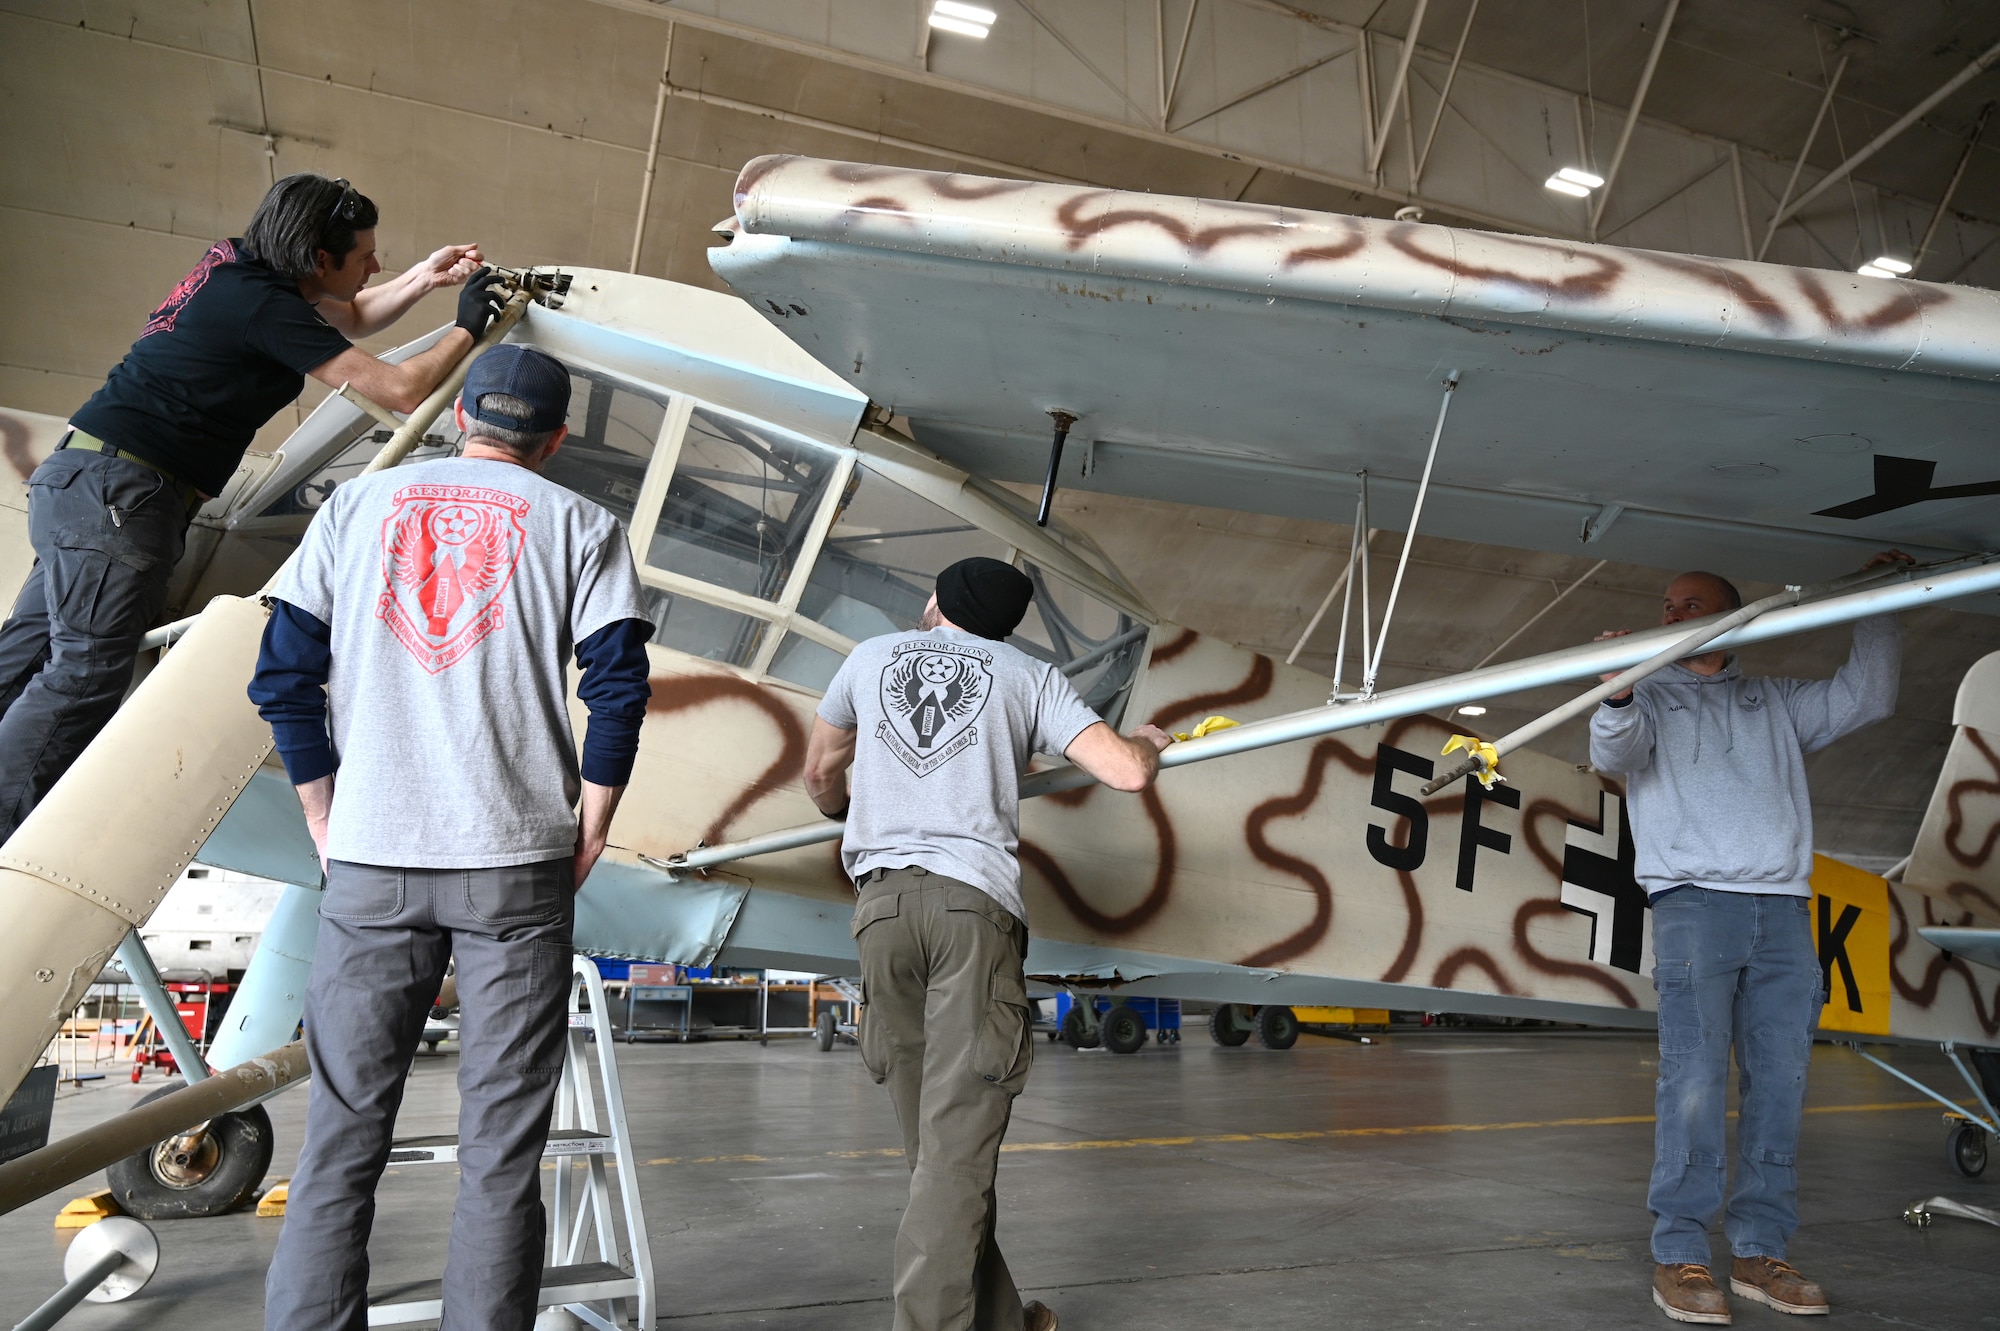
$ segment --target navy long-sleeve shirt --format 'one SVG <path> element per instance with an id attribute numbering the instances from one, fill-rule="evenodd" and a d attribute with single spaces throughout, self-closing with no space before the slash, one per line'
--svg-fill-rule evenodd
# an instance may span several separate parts
<path id="1" fill-rule="evenodd" d="M 287 601 L 274 599 L 248 694 L 270 726 L 290 780 L 302 785 L 336 772 L 339 763 L 328 732 L 326 685 L 331 670 L 330 625 Z M 608 625 L 576 644 L 575 657 L 582 672 L 576 691 L 591 715 L 579 762 L 581 779 L 601 786 L 620 787 L 629 782 L 650 691 L 645 647 L 653 627 L 643 620 L 626 619 Z"/>

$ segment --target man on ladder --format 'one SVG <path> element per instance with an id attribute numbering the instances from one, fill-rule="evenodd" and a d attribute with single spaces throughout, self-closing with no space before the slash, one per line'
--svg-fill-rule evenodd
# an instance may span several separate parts
<path id="1" fill-rule="evenodd" d="M 537 474 L 565 437 L 571 379 L 562 363 L 540 351 L 505 343 L 480 355 L 458 400 L 463 457 L 365 475 L 336 489 L 280 579 L 251 694 L 270 723 L 328 875 L 304 1024 L 313 1077 L 305 1140 L 267 1282 L 266 1325 L 274 1331 L 349 1331 L 364 1324 L 373 1198 L 422 1023 L 454 954 L 461 1009 L 459 1189 L 444 1280 L 443 1326 L 454 1331 L 527 1331 L 536 1316 L 545 1226 L 539 1167 L 563 1059 L 574 893 L 599 857 L 634 760 L 649 690 L 645 645 L 651 633 L 626 537 L 608 511 Z M 579 766 L 569 721 L 565 667 L 573 649 L 590 722 Z"/>
<path id="2" fill-rule="evenodd" d="M 217 241 L 152 314 L 129 352 L 72 420 L 70 431 L 29 479 L 28 509 L 35 564 L 0 635 L 0 842 L 12 833 L 113 715 L 129 686 L 141 639 L 158 624 L 192 515 L 226 487 L 257 430 L 298 397 L 307 374 L 333 388 L 347 383 L 390 410 L 411 411 L 481 335 L 502 298 L 475 245 L 447 245 L 390 282 L 369 289 L 376 262 L 377 206 L 345 181 L 299 173 L 273 184 L 240 238 Z M 349 342 L 389 327 L 429 291 L 463 283 L 457 323 L 434 347 L 391 366 Z"/>
<path id="3" fill-rule="evenodd" d="M 1169 736 L 1149 724 L 1121 737 L 1085 705 L 1062 673 L 1006 644 L 1032 600 L 1033 584 L 1021 571 L 991 559 L 973 557 L 944 569 L 918 630 L 863 641 L 841 666 L 818 711 L 804 767 L 808 793 L 827 817 L 846 818 L 842 862 L 860 892 L 853 923 L 863 973 L 862 1059 L 877 1082 L 888 1082 L 913 1180 L 895 1252 L 895 1331 L 1056 1331 L 1056 1314 L 1037 1300 L 1024 1307 L 995 1239 L 997 1157 L 1012 1107 L 1029 1073 L 1033 1033 L 1023 974 L 1028 932 L 1018 864 L 1018 784 L 1033 753 L 1060 753 L 1112 788 L 1135 793 L 1153 784 Z M 851 807 L 846 773 L 854 771 Z"/>

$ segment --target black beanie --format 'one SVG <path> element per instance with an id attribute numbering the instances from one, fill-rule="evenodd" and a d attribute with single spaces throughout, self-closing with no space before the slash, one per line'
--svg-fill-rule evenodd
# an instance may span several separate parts
<path id="1" fill-rule="evenodd" d="M 986 557 L 968 557 L 949 566 L 937 577 L 936 594 L 940 614 L 954 626 L 995 641 L 1006 639 L 1021 622 L 1033 596 L 1033 583 L 1026 575 L 1006 563 Z"/>

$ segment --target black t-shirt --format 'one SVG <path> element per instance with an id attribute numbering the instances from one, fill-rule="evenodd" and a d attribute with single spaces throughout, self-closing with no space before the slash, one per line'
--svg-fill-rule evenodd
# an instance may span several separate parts
<path id="1" fill-rule="evenodd" d="M 137 342 L 71 422 L 78 429 L 158 465 L 210 495 L 221 493 L 258 429 L 301 393 L 304 375 L 351 346 L 302 296 L 295 282 L 256 261 L 239 240 L 217 241 L 151 316 Z"/>

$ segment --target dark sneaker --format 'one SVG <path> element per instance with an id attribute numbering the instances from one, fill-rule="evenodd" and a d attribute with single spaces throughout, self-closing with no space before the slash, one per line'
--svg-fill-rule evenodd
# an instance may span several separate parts
<path id="1" fill-rule="evenodd" d="M 1024 1331 L 1056 1331 L 1058 1323 L 1056 1312 L 1037 1300 L 1023 1305 L 1023 1319 Z"/>
<path id="2" fill-rule="evenodd" d="M 1693 1323 L 1729 1325 L 1732 1321 L 1726 1298 L 1714 1283 L 1707 1266 L 1698 1264 L 1656 1264 L 1653 1282 L 1653 1300 L 1659 1308 L 1674 1320 Z"/>
<path id="3" fill-rule="evenodd" d="M 1733 1292 L 1783 1313 L 1809 1315 L 1825 1315 L 1829 1313 L 1829 1305 L 1823 1289 L 1782 1260 L 1759 1256 L 1733 1258 L 1730 1284 Z"/>

